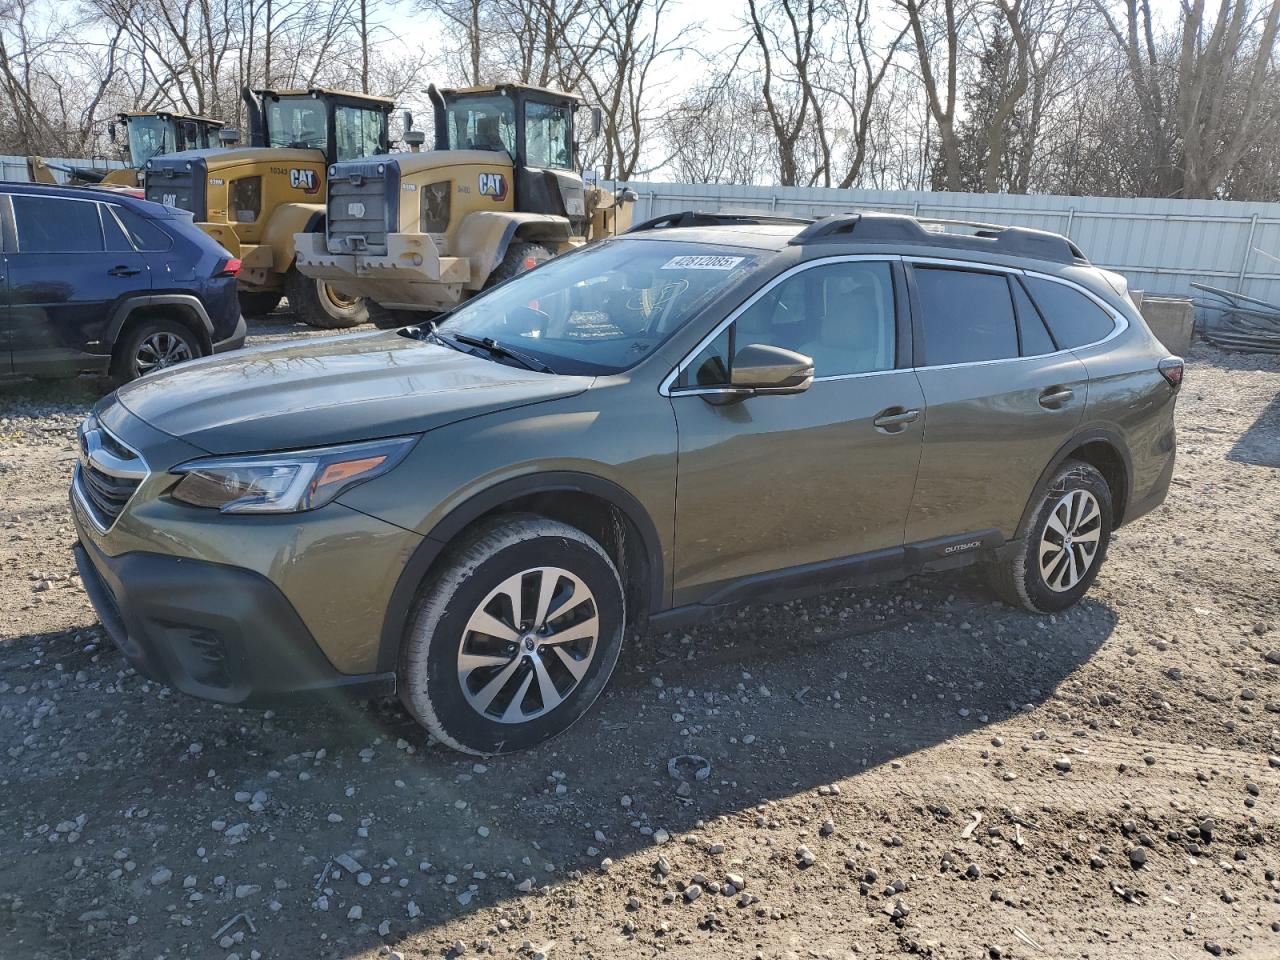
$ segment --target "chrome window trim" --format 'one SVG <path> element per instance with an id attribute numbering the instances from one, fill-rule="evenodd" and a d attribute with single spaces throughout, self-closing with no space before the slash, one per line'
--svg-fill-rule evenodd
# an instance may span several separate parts
<path id="1" fill-rule="evenodd" d="M 1081 293 L 1113 319 L 1113 329 L 1107 336 L 1089 343 L 1044 354 L 942 364 L 923 365 L 915 364 L 911 367 L 813 378 L 814 383 L 882 375 L 910 370 L 916 371 L 951 369 L 1075 356 L 1076 351 L 1100 346 L 1120 336 L 1131 326 L 1127 317 L 1088 289 L 1071 280 L 1023 268 L 972 261 L 933 257 L 885 254 L 859 254 L 837 256 L 801 263 L 778 275 L 737 308 L 696 345 L 661 382 L 658 392 L 665 397 L 694 396 L 734 392 L 738 388 L 722 387 L 699 387 L 673 388 L 674 382 L 700 352 L 761 297 L 785 279 L 816 266 L 840 262 L 876 261 L 967 269 L 977 272 L 999 273 L 1033 277 L 1061 284 Z"/>
<path id="2" fill-rule="evenodd" d="M 893 254 L 855 254 L 833 256 L 799 263 L 775 277 L 736 308 L 709 333 L 697 343 L 660 383 L 659 394 L 666 397 L 700 395 L 708 393 L 721 393 L 731 390 L 735 392 L 742 388 L 720 387 L 689 387 L 677 389 L 673 387 L 674 382 L 699 354 L 742 314 L 776 286 L 790 277 L 815 267 L 845 262 L 901 262 L 903 257 Z M 861 376 L 865 374 L 851 374 L 814 378 L 814 382 L 843 377 Z M 885 371 L 869 371 L 875 373 L 896 372 L 899 368 Z"/>
<path id="3" fill-rule="evenodd" d="M 85 460 L 92 463 L 95 468 L 109 475 L 124 479 L 138 480 L 138 490 L 151 474 L 149 466 L 141 453 L 109 430 L 93 417 L 83 421 L 77 433 L 77 445 L 80 449 L 79 456 L 73 472 L 72 490 L 85 515 L 99 532 L 104 534 L 114 527 L 118 517 L 109 524 L 104 524 L 83 489 L 82 471 Z M 141 466 L 140 470 L 123 466 L 120 460 L 101 448 L 100 444 L 86 443 L 85 439 L 92 431 L 100 431 L 121 447 L 133 454 Z M 93 419 L 94 426 L 86 431 L 89 419 Z M 132 495 L 122 508 L 121 513 L 132 499 Z"/>
<path id="4" fill-rule="evenodd" d="M 903 262 L 909 264 L 938 265 L 970 269 L 976 272 L 996 272 L 1033 277 L 1058 283 L 1080 292 L 1102 309 L 1113 321 L 1113 330 L 1104 338 L 1072 348 L 1064 348 L 1050 353 L 975 361 L 967 361 L 948 364 L 935 364 L 915 365 L 911 368 L 919 371 L 949 369 L 1065 357 L 1074 355 L 1074 351 L 1086 349 L 1106 343 L 1117 337 L 1129 327 L 1129 321 L 1125 316 L 1087 289 L 1073 281 L 1032 270 L 973 262 L 948 260 L 937 258 L 903 256 Z"/>

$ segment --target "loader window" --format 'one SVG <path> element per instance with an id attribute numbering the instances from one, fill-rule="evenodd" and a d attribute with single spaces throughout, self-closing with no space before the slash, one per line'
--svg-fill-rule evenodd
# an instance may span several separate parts
<path id="1" fill-rule="evenodd" d="M 452 102 L 447 109 L 447 123 L 450 149 L 472 149 L 505 152 L 514 157 L 515 153 L 515 120 L 514 105 L 509 97 L 496 95 L 462 97 Z"/>
<path id="2" fill-rule="evenodd" d="M 527 166 L 534 168 L 571 168 L 571 149 L 569 141 L 569 110 L 564 107 L 530 101 L 525 104 L 525 131 Z"/>
<path id="3" fill-rule="evenodd" d="M 167 121 L 157 116 L 136 116 L 128 118 L 127 123 L 130 157 L 132 164 L 140 166 L 153 157 L 181 149 L 175 145 L 172 129 L 172 121 Z"/>
<path id="4" fill-rule="evenodd" d="M 289 97 L 278 99 L 269 99 L 266 113 L 267 145 L 271 147 L 327 150 L 327 129 L 326 106 L 323 101 L 309 97 Z"/>
<path id="5" fill-rule="evenodd" d="M 348 106 L 336 106 L 335 111 L 335 124 L 337 160 L 349 160 L 384 153 L 383 143 L 386 124 L 386 116 L 380 111 Z"/>

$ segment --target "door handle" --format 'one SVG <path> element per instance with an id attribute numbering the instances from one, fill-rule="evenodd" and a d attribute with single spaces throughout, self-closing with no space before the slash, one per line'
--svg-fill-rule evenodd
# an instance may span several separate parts
<path id="1" fill-rule="evenodd" d="M 1060 409 L 1074 397 L 1074 393 L 1071 389 L 1063 387 L 1051 387 L 1041 392 L 1038 403 L 1046 409 Z"/>
<path id="2" fill-rule="evenodd" d="M 902 431 L 910 424 L 919 419 L 921 410 L 915 409 L 905 409 L 901 407 L 890 407 L 880 412 L 873 420 L 873 425 L 883 433 L 897 433 Z"/>
<path id="3" fill-rule="evenodd" d="M 112 276 L 123 277 L 131 277 L 141 272 L 140 268 L 130 267 L 126 265 L 118 265 L 109 269 L 107 273 Z"/>

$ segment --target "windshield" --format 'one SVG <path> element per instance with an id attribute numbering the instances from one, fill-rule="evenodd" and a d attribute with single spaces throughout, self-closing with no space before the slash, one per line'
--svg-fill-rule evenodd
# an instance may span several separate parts
<path id="1" fill-rule="evenodd" d="M 602 242 L 552 260 L 455 309 L 438 327 L 440 334 L 491 340 L 543 363 L 559 374 L 601 375 L 622 372 L 642 360 L 714 298 L 756 265 L 759 253 L 738 248 L 620 238 Z"/>
<path id="2" fill-rule="evenodd" d="M 152 157 L 175 151 L 172 120 L 164 120 L 157 116 L 128 117 L 127 124 L 130 157 L 134 166 L 141 166 Z"/>
<path id="3" fill-rule="evenodd" d="M 325 101 L 309 97 L 268 98 L 266 117 L 268 146 L 327 150 L 327 122 Z"/>
<path id="4" fill-rule="evenodd" d="M 447 108 L 447 128 L 450 149 L 471 149 L 507 152 L 511 156 L 515 156 L 515 118 L 513 101 L 508 97 L 499 95 L 466 96 L 453 101 Z"/>

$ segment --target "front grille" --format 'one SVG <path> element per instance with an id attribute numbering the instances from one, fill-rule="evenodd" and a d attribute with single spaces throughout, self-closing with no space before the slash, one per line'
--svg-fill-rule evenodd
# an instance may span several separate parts
<path id="1" fill-rule="evenodd" d="M 128 447 L 90 418 L 81 427 L 79 433 L 80 453 L 73 480 L 74 489 L 82 505 L 98 528 L 105 531 L 114 523 L 147 475 L 148 467 L 137 452 Z"/>
<path id="2" fill-rule="evenodd" d="M 340 163 L 332 168 L 328 183 L 327 222 L 327 247 L 330 253 L 340 254 L 364 253 L 384 256 L 387 251 L 387 233 L 399 225 L 399 167 L 393 160 L 372 158 Z"/>

